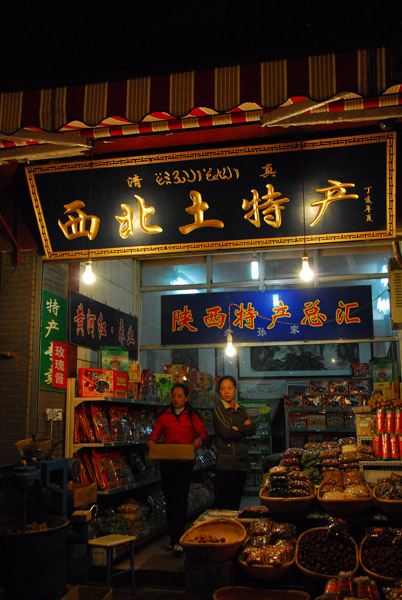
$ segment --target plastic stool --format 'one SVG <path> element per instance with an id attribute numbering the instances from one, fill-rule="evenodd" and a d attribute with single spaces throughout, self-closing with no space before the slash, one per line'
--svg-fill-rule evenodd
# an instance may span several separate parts
<path id="1" fill-rule="evenodd" d="M 131 588 L 132 594 L 135 594 L 135 580 L 134 557 L 134 543 L 135 537 L 132 536 L 113 534 L 91 539 L 88 541 L 88 545 L 93 548 L 102 548 L 106 549 L 106 586 L 111 587 L 112 578 L 131 571 Z M 113 574 L 112 566 L 113 560 L 113 549 L 129 544 L 130 564 L 130 568 L 128 569 L 119 570 Z"/>

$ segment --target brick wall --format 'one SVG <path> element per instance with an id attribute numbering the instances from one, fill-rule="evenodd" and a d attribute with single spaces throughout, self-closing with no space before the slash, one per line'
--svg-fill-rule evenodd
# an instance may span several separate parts
<path id="1" fill-rule="evenodd" d="M 35 288 L 37 265 L 37 251 L 21 251 L 18 266 L 15 261 L 16 256 L 14 252 L 5 252 L 0 255 L 0 465 L 14 464 L 18 458 L 14 443 L 30 435 L 30 416 L 32 365 L 32 347 L 34 326 Z M 12 353 L 16 356 L 12 358 L 4 358 L 5 353 Z"/>

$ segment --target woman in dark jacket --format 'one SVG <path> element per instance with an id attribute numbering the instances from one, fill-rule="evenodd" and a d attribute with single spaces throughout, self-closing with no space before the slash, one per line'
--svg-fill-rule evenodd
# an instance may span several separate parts
<path id="1" fill-rule="evenodd" d="M 189 390 L 185 384 L 177 383 L 171 388 L 171 404 L 159 416 L 156 421 L 147 443 L 150 446 L 157 443 L 162 435 L 164 444 L 193 444 L 197 450 L 207 443 L 208 435 L 202 420 L 198 413 L 188 404 Z M 165 500 L 168 529 L 171 541 L 171 545 L 175 554 L 182 554 L 182 548 L 178 543 L 184 532 L 187 519 L 188 497 L 194 464 L 193 460 L 161 460 L 160 467 L 162 486 Z"/>
<path id="2" fill-rule="evenodd" d="M 222 399 L 215 405 L 213 413 L 213 422 L 216 436 L 217 454 L 215 477 L 215 508 L 220 509 L 239 510 L 247 473 L 250 465 L 248 454 L 248 444 L 247 437 L 253 436 L 256 431 L 256 425 L 250 420 L 244 407 L 237 403 L 235 399 L 237 388 L 236 380 L 230 376 L 224 376 L 219 380 L 217 389 Z"/>

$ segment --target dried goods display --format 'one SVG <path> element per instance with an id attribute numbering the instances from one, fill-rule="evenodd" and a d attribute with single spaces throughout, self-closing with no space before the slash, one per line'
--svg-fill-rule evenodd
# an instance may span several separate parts
<path id="1" fill-rule="evenodd" d="M 360 562 L 364 570 L 373 576 L 373 577 L 382 581 L 395 580 L 402 577 L 402 529 L 393 529 L 389 527 L 383 528 L 368 528 L 360 547 Z"/>
<path id="2" fill-rule="evenodd" d="M 284 576 L 294 562 L 296 539 L 296 530 L 294 525 L 290 523 L 281 523 L 266 519 L 257 519 L 251 524 L 250 533 L 239 555 L 239 563 L 244 571 L 251 576 L 257 579 L 278 579 Z"/>
<path id="3" fill-rule="evenodd" d="M 374 491 L 377 499 L 390 500 L 402 500 L 402 476 L 396 473 L 391 473 L 390 477 L 380 479 L 375 486 Z"/>
<path id="4" fill-rule="evenodd" d="M 199 561 L 224 562 L 230 560 L 234 557 L 247 536 L 247 532 L 243 524 L 239 521 L 235 519 L 215 518 L 200 522 L 195 524 L 182 535 L 180 542 L 188 559 Z"/>
<path id="5" fill-rule="evenodd" d="M 372 500 L 372 493 L 371 489 L 364 480 L 362 472 L 358 469 L 344 470 L 334 469 L 324 473 L 322 482 L 317 491 L 317 498 L 323 510 L 328 514 L 341 517 L 350 517 L 359 514 L 363 514 L 370 508 Z"/>
<path id="6" fill-rule="evenodd" d="M 302 572 L 312 577 L 325 579 L 330 577 L 337 576 L 339 572 L 344 571 L 356 573 L 358 565 L 358 549 L 356 543 L 349 533 L 346 523 L 334 519 L 329 522 L 328 527 L 321 527 L 310 529 L 301 534 L 298 539 L 296 549 L 296 564 Z"/>

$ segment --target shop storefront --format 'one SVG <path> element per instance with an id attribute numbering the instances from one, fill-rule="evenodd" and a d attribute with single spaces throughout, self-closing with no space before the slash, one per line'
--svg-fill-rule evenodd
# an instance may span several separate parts
<path id="1" fill-rule="evenodd" d="M 217 69 L 213 80 L 210 73 L 172 76 L 169 84 L 170 104 L 154 104 L 157 81 L 147 78 L 149 95 L 142 93 L 139 81 L 127 82 L 127 111 L 118 123 L 113 86 L 87 86 L 84 105 L 73 106 L 69 87 L 60 99 L 56 93 L 4 95 L 2 107 L 20 105 L 19 113 L 3 110 L 0 130 L 14 141 L 0 149 L 11 160 L 34 158 L 24 169 L 37 245 L 7 228 L 8 246 L 1 263 L 2 290 L 0 300 L 13 323 L 18 321 L 17 305 L 23 307 L 29 339 L 22 342 L 10 325 L 1 344 L 2 392 L 7 398 L 1 454 L 3 465 L 16 462 L 15 442 L 31 435 L 54 438 L 56 455 L 87 460 L 85 444 L 76 434 L 74 418 L 78 418 L 80 370 L 100 368 L 104 347 L 121 347 L 130 366 L 141 365 L 132 380 L 131 400 L 141 400 L 155 388 L 163 405 L 166 387 L 184 364 L 204 419 L 214 402 L 216 377 L 230 374 L 238 381 L 240 398 L 261 427 L 251 449 L 255 457 L 245 492 L 258 496 L 272 454 L 282 454 L 286 449 L 356 434 L 350 399 L 365 405 L 373 390 L 366 366 L 375 358 L 393 359 L 395 367 L 389 383 L 400 385 L 400 349 L 398 298 L 401 268 L 397 153 L 401 95 L 390 66 L 388 49 L 377 49 L 378 71 L 386 80 L 372 87 L 340 69 L 345 60 L 371 60 L 363 51 L 335 57 L 329 65 L 321 56 L 307 60 L 304 93 L 290 76 L 296 67 L 295 61 L 278 61 L 288 76 L 272 98 L 272 64 L 264 63 L 258 70 Z M 40 130 L 28 134 L 34 100 L 39 101 Z M 153 417 L 142 407 L 136 424 L 145 436 Z M 336 86 L 321 90 L 317 73 L 331 72 Z M 306 401 L 315 385 L 322 404 L 309 407 L 291 403 Z M 307 262 L 315 274 L 311 280 L 300 279 L 301 265 Z M 339 397 L 338 411 L 324 403 L 324 396 Z M 137 464 L 131 451 L 132 465 L 141 470 L 147 465 L 141 450 Z M 82 276 L 87 267 L 93 270 L 95 282 L 86 284 Z M 189 94 L 179 107 L 177 91 L 182 85 Z M 44 134 L 50 110 L 54 110 L 52 132 Z M 101 97 L 109 100 L 108 113 L 98 113 Z M 145 105 L 128 106 L 134 90 Z M 22 370 L 17 397 L 15 401 L 12 382 Z M 236 83 L 224 98 L 223 88 L 233 77 Z M 135 489 L 135 479 L 121 485 L 125 492 Z M 209 486 L 199 479 L 196 498 Z M 194 513 L 209 505 L 207 494 Z M 226 354 L 228 341 L 233 343 L 236 354 Z M 54 155 L 45 144 L 61 145 Z M 244 88 L 252 73 L 255 87 Z M 147 473 L 152 486 L 158 474 Z M 22 280 L 27 286 L 18 297 Z M 119 481 L 112 490 L 117 498 Z M 110 491 L 104 480 L 104 496 Z"/>

